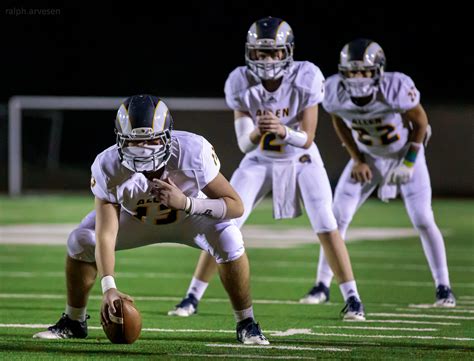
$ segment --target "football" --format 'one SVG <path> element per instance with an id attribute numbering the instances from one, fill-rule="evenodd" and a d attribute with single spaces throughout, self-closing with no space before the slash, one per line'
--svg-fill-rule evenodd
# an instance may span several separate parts
<path id="1" fill-rule="evenodd" d="M 108 324 L 105 324 L 101 313 L 102 327 L 106 335 L 111 342 L 117 344 L 131 344 L 137 340 L 140 335 L 142 324 L 141 316 L 138 310 L 132 302 L 125 299 L 118 299 L 114 303 L 116 311 L 113 315 L 109 310 L 107 305 L 106 310 L 109 320 Z"/>

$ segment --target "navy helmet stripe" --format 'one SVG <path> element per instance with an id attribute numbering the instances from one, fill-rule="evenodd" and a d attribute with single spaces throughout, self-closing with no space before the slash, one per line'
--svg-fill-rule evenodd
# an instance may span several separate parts
<path id="1" fill-rule="evenodd" d="M 363 61 L 366 50 L 369 45 L 370 45 L 371 41 L 366 39 L 358 39 L 354 41 L 353 41 L 348 44 L 348 52 L 347 50 L 349 62 L 350 61 L 359 61 L 357 60 Z"/>
<path id="2" fill-rule="evenodd" d="M 260 39 L 275 39 L 279 26 L 282 21 L 281 19 L 275 18 L 268 18 L 258 21 L 256 25 L 258 37 Z"/>
<path id="3" fill-rule="evenodd" d="M 132 128 L 151 127 L 153 122 L 155 107 L 155 103 L 153 98 L 149 96 L 145 96 L 141 97 L 134 97 L 130 103 L 128 107 L 128 112 Z"/>

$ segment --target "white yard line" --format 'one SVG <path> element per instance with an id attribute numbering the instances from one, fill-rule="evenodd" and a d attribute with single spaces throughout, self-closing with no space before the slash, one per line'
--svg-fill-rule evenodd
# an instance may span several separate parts
<path id="1" fill-rule="evenodd" d="M 235 334 L 236 331 L 234 329 L 230 330 L 214 329 L 174 329 L 152 328 L 142 328 L 142 331 L 149 332 L 177 333 L 222 333 Z M 0 328 L 29 328 L 27 329 L 45 328 L 51 326 L 51 324 L 0 324 Z M 89 329 L 97 330 L 102 329 L 102 326 L 88 326 Z M 276 332 L 280 332 L 275 330 L 265 330 L 265 332 L 271 333 Z"/>
<path id="2" fill-rule="evenodd" d="M 66 294 L 53 294 L 27 293 L 23 294 L 15 293 L 0 293 L 0 299 L 66 299 Z M 137 301 L 164 302 L 174 302 L 182 300 L 182 297 L 164 296 L 132 296 Z M 297 305 L 305 307 L 315 307 L 314 305 L 302 304 L 298 301 L 286 300 L 268 300 L 254 299 L 253 304 L 264 304 L 287 305 Z M 213 303 L 227 303 L 230 301 L 226 298 L 205 298 L 202 302 Z M 381 307 L 396 308 L 400 306 L 400 304 L 387 304 L 383 303 L 379 304 L 378 303 L 374 306 Z M 329 302 L 316 307 L 341 307 L 341 304 Z M 103 296 L 95 295 L 91 295 L 89 298 L 93 300 L 101 300 Z M 389 320 L 380 320 L 377 322 L 385 322 L 389 323 L 393 321 Z M 408 323 L 408 320 L 403 322 Z M 415 323 L 417 321 L 410 321 Z M 446 309 L 442 310 L 446 312 Z M 415 310 L 407 309 L 413 311 Z"/>
<path id="3" fill-rule="evenodd" d="M 340 352 L 348 352 L 352 350 L 348 348 L 324 347 L 311 347 L 289 346 L 275 346 L 269 345 L 265 346 L 257 345 L 249 345 L 227 344 L 216 344 L 210 343 L 212 344 L 206 344 L 206 346 L 211 347 L 234 348 L 248 348 L 269 349 L 284 350 L 313 351 L 317 351 Z"/>
<path id="4" fill-rule="evenodd" d="M 404 320 L 395 319 L 391 320 L 383 320 L 370 319 L 363 321 L 364 325 L 366 323 L 386 323 L 393 324 L 391 323 L 399 324 L 397 323 L 404 324 L 411 324 L 430 325 L 453 326 L 457 326 L 461 325 L 461 323 L 451 322 L 440 322 L 426 321 Z M 345 321 L 343 322 L 352 323 L 359 323 L 362 321 Z"/>
<path id="5" fill-rule="evenodd" d="M 416 318 L 423 318 L 444 319 L 469 320 L 474 320 L 474 317 L 460 316 L 441 315 L 419 314 L 413 314 L 391 313 L 369 313 L 368 316 L 389 317 L 395 317 Z"/>
<path id="6" fill-rule="evenodd" d="M 474 305 L 474 300 L 472 301 L 465 300 L 461 299 L 462 300 L 457 300 L 457 304 L 460 305 Z"/>
<path id="7" fill-rule="evenodd" d="M 305 244 L 315 244 L 318 242 L 316 236 L 310 227 L 287 228 L 283 227 L 273 227 L 253 225 L 247 225 L 242 228 L 242 232 L 246 243 L 246 247 L 251 248 L 290 248 Z M 65 245 L 68 235 L 78 224 L 25 224 L 23 225 L 6 225 L 0 226 L 0 244 L 48 244 Z M 365 240 L 371 240 L 376 241 L 405 238 L 410 237 L 417 237 L 416 231 L 412 228 L 350 228 L 347 233 L 347 241 L 351 242 Z"/>
<path id="8" fill-rule="evenodd" d="M 366 263 L 358 262 L 356 267 L 360 269 L 393 270 L 402 271 L 429 271 L 428 263 L 424 262 L 419 264 L 407 263 L 369 263 L 371 264 Z M 313 269 L 315 265 L 315 262 L 301 261 L 278 261 L 274 262 L 270 261 L 268 262 L 262 261 L 264 262 L 259 262 L 259 266 L 286 267 L 310 268 Z M 464 272 L 474 272 L 474 267 L 462 266 L 451 266 L 450 264 L 449 268 L 450 270 Z M 144 260 L 140 260 L 132 260 L 131 264 L 140 264 Z M 125 263 L 130 262 L 128 259 Z"/>
<path id="9" fill-rule="evenodd" d="M 130 278 L 166 279 L 189 279 L 189 273 L 184 273 L 149 272 L 140 273 L 128 272 L 117 272 L 117 277 Z M 45 277 L 64 278 L 64 272 L 37 272 L 15 271 L 0 271 L 0 277 L 19 278 L 33 278 Z M 261 276 L 253 276 L 251 280 L 255 282 L 274 283 L 298 283 L 311 284 L 315 280 L 311 278 L 299 277 L 283 277 Z M 390 286 L 405 287 L 434 287 L 433 282 L 411 281 L 390 281 Z M 380 285 L 387 285 L 387 280 L 370 280 L 358 279 L 357 284 Z M 454 283 L 454 287 L 474 288 L 474 283 Z"/>
<path id="10" fill-rule="evenodd" d="M 474 341 L 474 338 L 461 338 L 453 337 L 431 336 L 425 336 L 409 335 L 411 336 L 403 335 L 367 335 L 363 334 L 359 335 L 351 334 L 327 333 L 312 333 L 316 336 L 332 337 L 336 337 L 359 338 L 371 338 L 394 339 L 417 339 L 436 340 L 440 340 L 463 341 Z"/>
<path id="11" fill-rule="evenodd" d="M 309 329 L 290 329 L 286 331 L 265 330 L 265 332 L 274 337 L 281 337 L 300 334 L 327 337 L 365 338 L 405 339 L 447 340 L 458 341 L 474 341 L 474 338 L 445 337 L 439 336 L 388 335 L 346 334 L 313 332 Z M 143 331 L 148 332 L 192 333 L 234 333 L 234 330 L 182 329 L 171 329 L 149 328 L 144 328 Z M 322 351 L 332 351 L 336 352 L 343 351 L 350 351 L 350 349 L 327 347 L 310 347 L 288 346 L 270 346 L 263 347 L 272 349 Z M 50 324 L 0 324 L 0 328 L 18 328 L 39 329 L 48 327 Z M 213 347 L 240 348 L 261 348 L 264 346 L 237 345 L 235 344 L 206 344 L 206 346 Z M 97 330 L 102 328 L 99 326 L 89 326 L 90 329 Z"/>
<path id="12" fill-rule="evenodd" d="M 214 359 L 219 358 L 230 358 L 259 359 L 271 359 L 294 360 L 314 360 L 314 357 L 294 356 L 264 356 L 253 354 L 200 354 L 184 353 L 179 354 L 167 354 L 167 356 L 176 356 L 189 358 L 190 357 L 199 358 L 197 357 L 206 358 L 210 358 Z M 265 345 L 261 347 L 266 347 Z"/>
<path id="13" fill-rule="evenodd" d="M 434 332 L 439 330 L 440 329 L 432 328 L 412 328 L 390 327 L 381 327 L 359 326 L 329 326 L 315 325 L 314 328 L 335 329 L 343 329 L 366 330 L 370 330 L 393 331 L 401 331 L 424 332 Z"/>
<path id="14" fill-rule="evenodd" d="M 409 311 L 413 311 L 413 312 L 425 310 L 435 310 L 439 312 L 445 313 L 474 313 L 474 308 L 460 308 L 459 306 L 454 308 L 442 307 L 437 307 L 432 304 L 411 304 L 406 308 L 399 308 L 396 310 Z M 465 306 L 463 307 L 467 307 L 469 306 Z"/>
<path id="15" fill-rule="evenodd" d="M 353 334 L 329 333 L 312 332 L 308 329 L 289 329 L 286 331 L 271 334 L 271 336 L 278 337 L 282 337 L 292 335 L 296 335 L 301 334 L 328 337 L 335 337 L 358 338 L 370 338 L 393 339 L 414 339 L 437 340 L 466 341 L 474 341 L 474 338 L 445 337 L 441 336 L 434 336 L 402 335 L 382 335 Z"/>

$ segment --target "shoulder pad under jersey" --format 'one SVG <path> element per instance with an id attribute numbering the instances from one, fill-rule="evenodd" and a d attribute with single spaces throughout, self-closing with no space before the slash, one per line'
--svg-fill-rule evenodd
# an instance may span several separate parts
<path id="1" fill-rule="evenodd" d="M 117 146 L 115 145 L 108 148 L 99 154 L 97 156 L 91 167 L 91 184 L 90 184 L 92 193 L 98 198 L 113 203 L 118 203 L 116 191 L 117 186 L 130 177 L 134 173 L 120 164 Z"/>
<path id="2" fill-rule="evenodd" d="M 316 105 L 322 102 L 324 98 L 325 89 L 324 88 L 324 76 L 318 67 L 314 64 L 308 61 L 303 61 L 299 62 L 295 62 L 293 66 L 295 69 L 294 80 L 293 85 L 300 89 L 301 89 L 304 95 L 303 100 L 303 108 Z"/>
<path id="3" fill-rule="evenodd" d="M 343 90 L 341 86 L 342 77 L 338 74 L 334 74 L 327 78 L 325 82 L 325 95 L 323 103 L 323 107 L 327 113 L 334 113 L 339 109 L 341 102 L 342 104 L 341 97 Z"/>
<path id="4" fill-rule="evenodd" d="M 251 86 L 259 83 L 256 80 L 248 70 L 246 66 L 240 66 L 233 70 L 229 75 L 225 83 L 224 91 L 225 93 L 225 99 L 228 106 L 233 110 L 248 111 L 242 100 L 243 93 Z"/>
<path id="5" fill-rule="evenodd" d="M 413 108 L 419 104 L 420 100 L 420 92 L 417 90 L 413 81 L 410 77 L 402 73 L 396 72 L 388 72 L 383 76 L 380 88 L 383 95 L 388 104 L 397 112 L 404 112 Z"/>
<path id="6" fill-rule="evenodd" d="M 169 165 L 176 170 L 180 170 L 186 173 L 192 172 L 196 177 L 201 190 L 203 188 L 218 175 L 220 168 L 220 163 L 213 147 L 207 139 L 202 136 L 190 132 L 180 131 L 174 131 L 173 135 L 179 144 L 179 158 L 176 163 L 172 156 Z"/>

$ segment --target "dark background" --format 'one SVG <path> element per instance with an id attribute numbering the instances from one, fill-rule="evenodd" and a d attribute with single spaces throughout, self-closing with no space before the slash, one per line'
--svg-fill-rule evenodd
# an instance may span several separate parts
<path id="1" fill-rule="evenodd" d="M 458 137 L 452 134 L 451 153 L 455 153 L 472 140 L 472 130 L 474 71 L 474 55 L 470 11 L 455 2 L 438 6 L 431 4 L 416 8 L 415 2 L 294 1 L 284 2 L 278 7 L 274 3 L 233 1 L 215 3 L 203 2 L 152 2 L 145 4 L 126 2 L 86 4 L 39 2 L 28 4 L 18 1 L 2 2 L 0 17 L 1 34 L 0 141 L 0 191 L 6 191 L 7 169 L 7 127 L 6 104 L 12 95 L 42 95 L 127 96 L 140 93 L 149 93 L 164 97 L 223 97 L 223 86 L 228 74 L 237 66 L 244 65 L 244 48 L 247 30 L 255 20 L 269 15 L 282 18 L 289 23 L 295 34 L 295 60 L 308 60 L 318 65 L 326 77 L 336 72 L 339 53 L 344 44 L 357 37 L 371 38 L 381 45 L 387 56 L 387 71 L 401 71 L 411 76 L 420 91 L 423 105 L 431 112 L 439 135 L 449 129 L 457 130 L 463 138 L 461 142 L 454 142 Z M 60 169 L 45 169 L 51 125 L 50 114 L 25 110 L 23 133 L 24 180 L 26 188 L 87 189 L 89 167 L 97 153 L 114 142 L 113 125 L 114 111 L 63 111 L 60 163 Z M 234 138 L 231 114 L 210 115 L 187 112 L 174 112 L 176 127 L 200 133 L 213 142 L 222 158 L 222 149 L 226 144 L 234 150 L 232 156 L 224 155 L 223 172 L 228 178 L 241 157 Z M 316 141 L 327 164 L 336 165 L 328 170 L 333 186 L 347 157 L 340 148 L 325 115 L 322 110 Z M 472 194 L 474 190 L 469 186 L 453 192 L 449 183 L 433 188 L 440 194 Z M 30 9 L 50 11 L 55 15 L 27 15 Z M 436 164 L 432 170 L 442 179 L 447 168 Z M 445 137 L 435 138 L 442 157 Z M 13 8 L 19 15 L 10 15 Z M 454 161 L 450 157 L 442 163 Z M 472 160 L 467 167 L 472 170 Z"/>
<path id="2" fill-rule="evenodd" d="M 224 80 L 234 67 L 244 64 L 244 46 L 247 30 L 255 20 L 269 15 L 286 20 L 294 30 L 296 44 L 295 55 L 296 60 L 309 60 L 318 65 L 326 76 L 336 72 L 339 52 L 345 43 L 357 37 L 367 37 L 379 42 L 385 51 L 388 61 L 388 70 L 402 71 L 413 77 L 424 98 L 431 100 L 472 101 L 472 87 L 474 83 L 473 31 L 466 10 L 454 2 L 438 7 L 433 4 L 414 9 L 415 2 L 379 2 L 375 5 L 369 2 L 339 1 L 284 1 L 280 8 L 271 3 L 266 7 L 257 2 L 229 1 L 212 4 L 204 2 L 187 3 L 153 2 L 146 6 L 133 2 L 114 2 L 101 9 L 98 3 L 90 6 L 71 3 L 64 5 L 37 2 L 29 6 L 17 1 L 2 3 L 2 55 L 0 59 L 2 74 L 1 101 L 7 101 L 11 95 L 98 95 L 119 96 L 145 92 L 168 96 L 222 96 Z M 7 9 L 59 9 L 59 15 L 7 15 Z M 180 11 L 166 8 L 175 5 L 183 7 Z"/>

